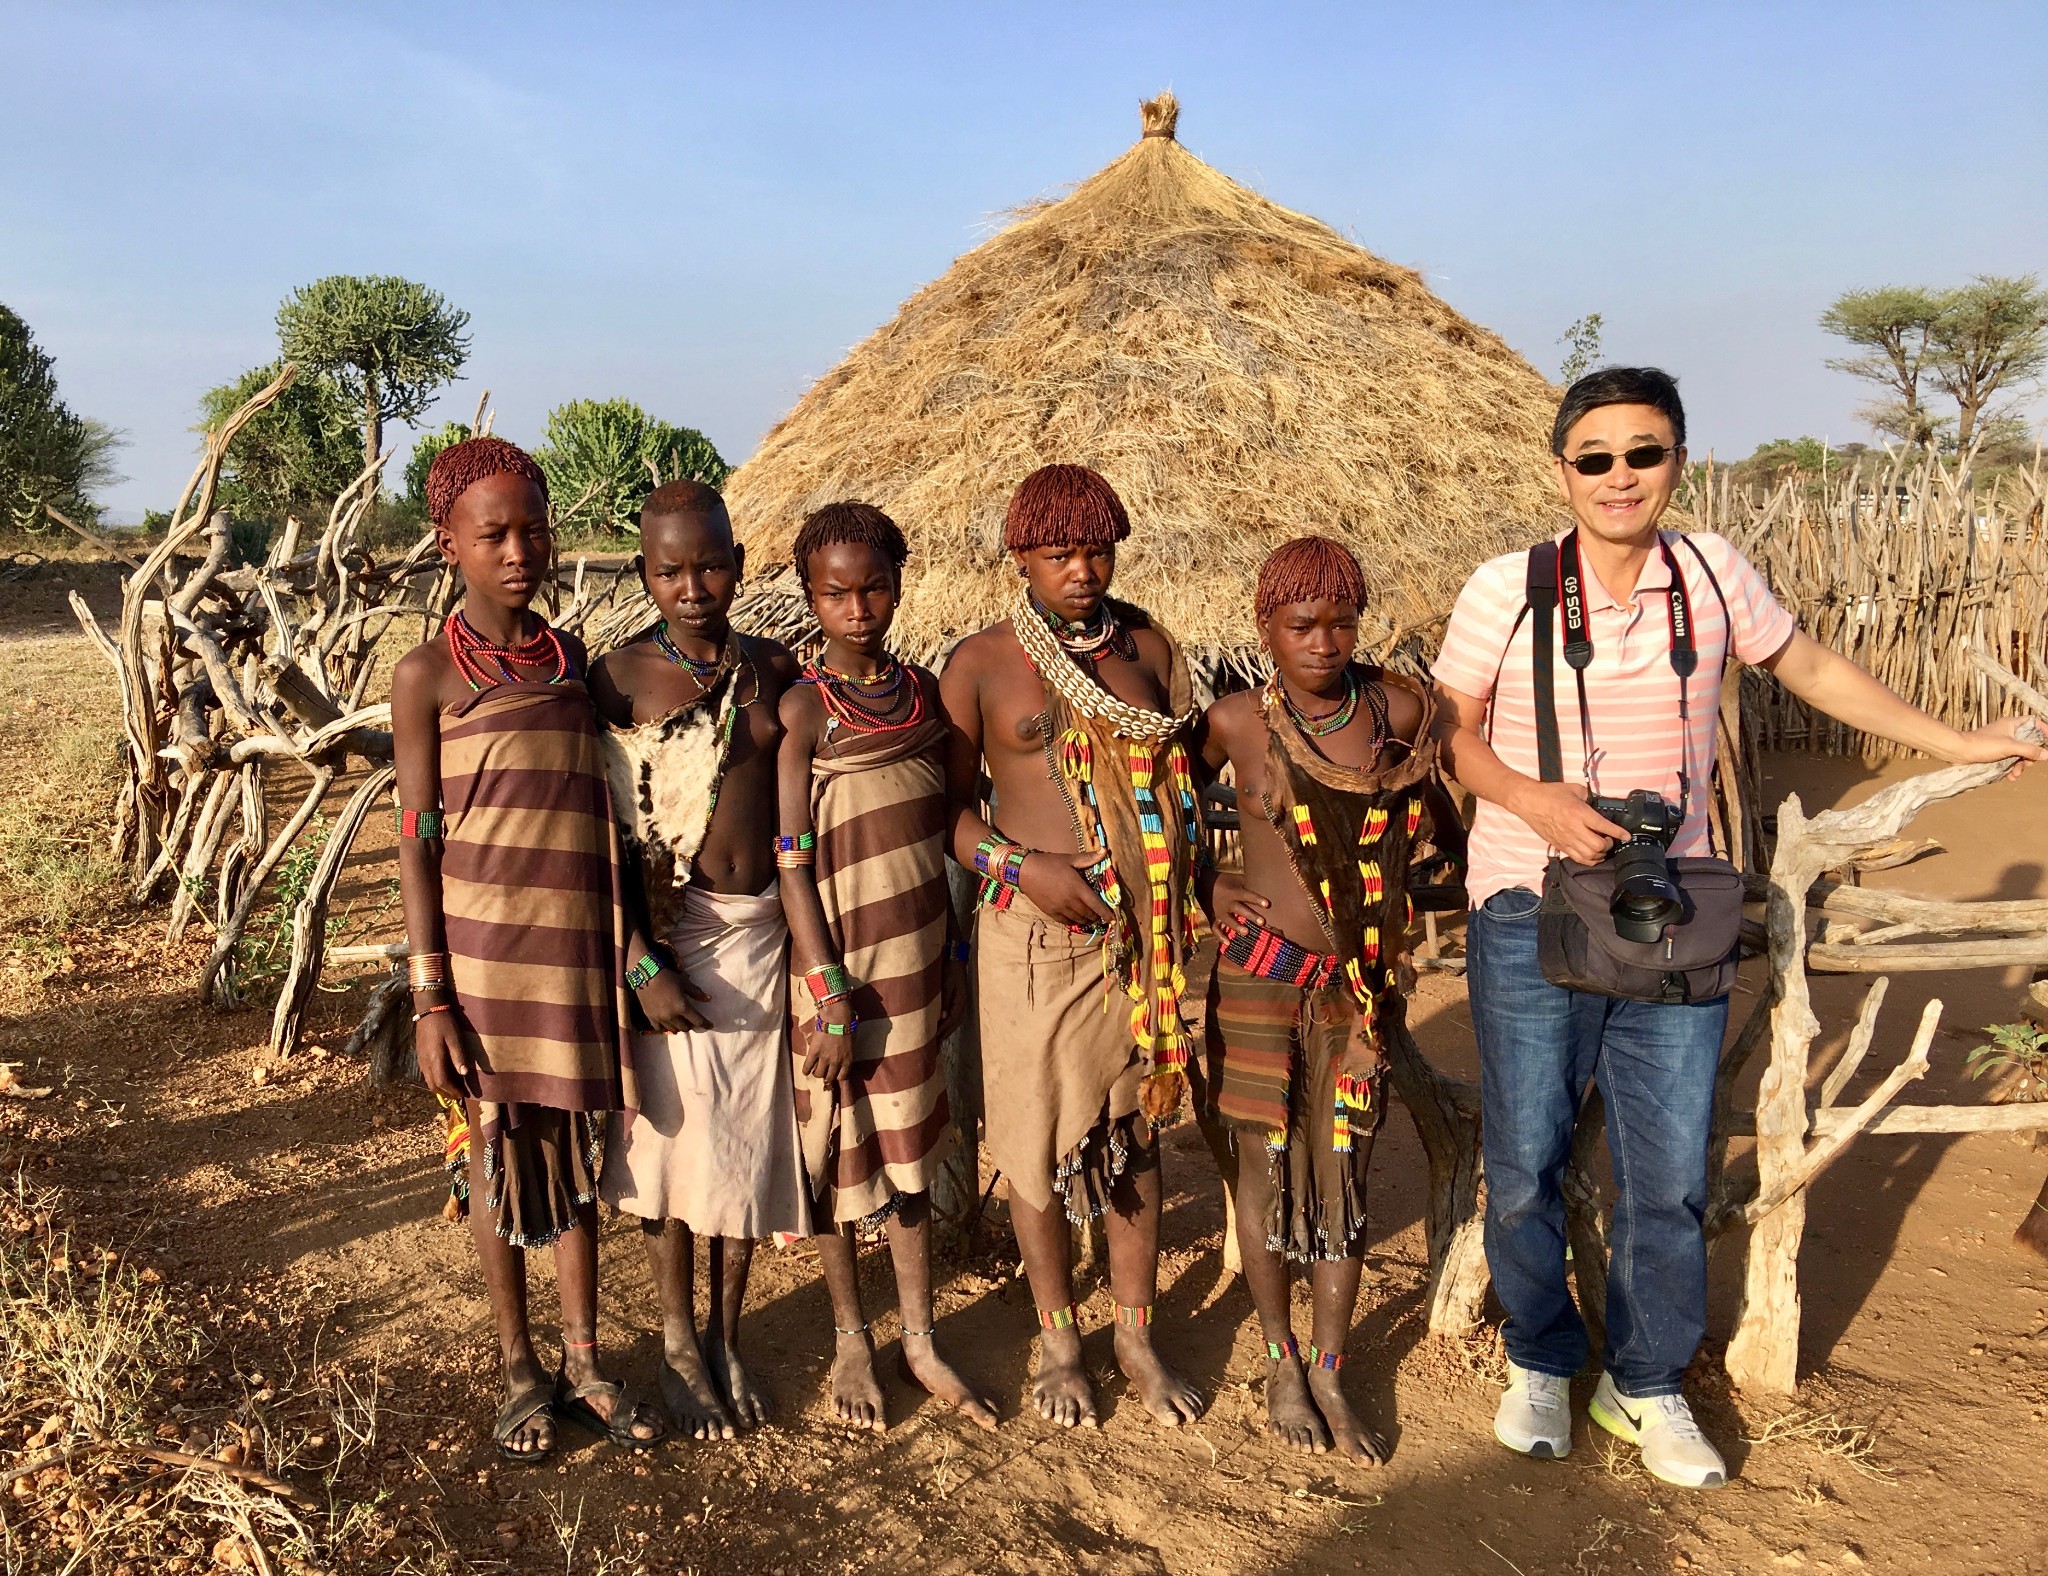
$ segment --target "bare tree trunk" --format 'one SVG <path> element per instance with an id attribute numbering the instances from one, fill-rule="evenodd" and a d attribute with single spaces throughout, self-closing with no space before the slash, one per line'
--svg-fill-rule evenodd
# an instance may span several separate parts
<path id="1" fill-rule="evenodd" d="M 324 958 L 327 917 L 333 890 L 365 818 L 380 795 L 388 792 L 395 777 L 395 768 L 385 766 L 372 773 L 355 791 L 333 830 L 295 914 L 292 962 L 274 1010 L 270 1047 L 273 1057 L 286 1057 L 298 1040 L 305 1011 L 318 986 Z"/>
<path id="2" fill-rule="evenodd" d="M 1431 1271 L 1428 1299 L 1428 1327 L 1433 1334 L 1463 1336 L 1479 1325 L 1489 1280 L 1483 1247 L 1483 1162 L 1480 1144 L 1479 1094 L 1475 1085 L 1443 1075 L 1428 1063 L 1403 1023 L 1387 1039 L 1391 1077 L 1396 1093 L 1408 1110 L 1426 1154 L 1430 1172 L 1430 1192 L 1425 1224 Z"/>
<path id="3" fill-rule="evenodd" d="M 933 1213 L 955 1233 L 963 1247 L 971 1251 L 978 1239 L 980 1223 L 979 1137 L 982 1105 L 978 994 L 970 968 L 966 1011 L 959 1029 L 940 1046 L 955 1144 L 932 1184 Z M 959 935 L 972 936 L 976 913 L 974 878 L 950 860 L 946 864 L 949 892 Z"/>
<path id="4" fill-rule="evenodd" d="M 1571 1250 L 1580 1310 L 1594 1352 L 1603 1349 L 1609 1270 L 1609 1223 L 1592 1167 L 1604 1134 L 1604 1097 L 1597 1087 L 1589 1090 L 1579 1112 L 1562 1187 L 1566 1211 L 1567 1235 Z"/>

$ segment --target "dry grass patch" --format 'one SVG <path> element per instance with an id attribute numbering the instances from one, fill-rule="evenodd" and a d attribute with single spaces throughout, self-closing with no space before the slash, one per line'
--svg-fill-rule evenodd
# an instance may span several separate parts
<path id="1" fill-rule="evenodd" d="M 120 704 L 109 672 L 81 637 L 10 640 L 10 661 L 0 667 L 0 918 L 11 928 L 15 952 L 46 953 L 56 948 L 63 932 L 118 901 L 120 873 L 105 829 L 120 780 Z"/>
<path id="2" fill-rule="evenodd" d="M 271 1377 L 220 1360 L 221 1311 L 180 1297 L 151 1270 L 137 1271 L 110 1249 L 82 1247 L 58 1217 L 58 1195 L 17 1178 L 0 1191 L 0 1552 L 4 1576 L 50 1571 L 127 1576 L 226 1569 L 311 1576 L 384 1551 L 375 1568 L 443 1569 L 438 1549 L 397 1549 L 377 1491 L 365 1496 L 342 1487 L 378 1443 L 378 1381 L 336 1369 L 307 1374 L 291 1361 Z"/>

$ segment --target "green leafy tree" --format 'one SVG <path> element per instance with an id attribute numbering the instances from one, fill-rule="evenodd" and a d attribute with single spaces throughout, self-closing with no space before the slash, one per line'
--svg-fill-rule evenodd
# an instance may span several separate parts
<path id="1" fill-rule="evenodd" d="M 220 503 L 233 515 L 277 523 L 292 513 L 304 518 L 322 514 L 359 475 L 363 462 L 355 420 L 355 406 L 333 379 L 304 368 L 288 387 L 243 427 L 228 449 Z M 272 361 L 202 396 L 202 430 L 218 429 L 245 402 L 277 377 L 282 363 Z"/>
<path id="2" fill-rule="evenodd" d="M 119 480 L 112 456 L 123 440 L 117 432 L 98 421 L 76 415 L 59 396 L 52 357 L 37 344 L 29 327 L 19 315 L 0 304 L 0 508 L 18 528 L 39 529 L 51 526 L 44 509 L 49 506 L 86 525 L 95 522 L 99 511 L 91 496 L 93 490 Z"/>
<path id="3" fill-rule="evenodd" d="M 1595 312 L 1586 315 L 1572 323 L 1557 342 L 1570 347 L 1560 369 L 1560 380 L 1568 386 L 1584 375 L 1601 356 L 1602 314 Z"/>
<path id="4" fill-rule="evenodd" d="M 469 439 L 473 434 L 468 423 L 448 422 L 438 429 L 420 436 L 407 462 L 404 473 L 404 493 L 407 500 L 423 515 L 426 508 L 426 481 L 433 462 L 444 449 Z"/>
<path id="5" fill-rule="evenodd" d="M 1918 446 L 1933 442 L 1939 424 L 1923 404 L 1922 383 L 1929 373 L 1930 335 L 1943 309 L 1942 294 L 1922 287 L 1890 285 L 1844 292 L 1819 318 L 1821 328 L 1857 347 L 1859 354 L 1830 359 L 1826 365 L 1878 385 L 1885 395 L 1858 412 L 1877 430 Z"/>
<path id="6" fill-rule="evenodd" d="M 437 291 L 400 277 L 334 275 L 300 288 L 278 308 L 277 325 L 283 355 L 328 376 L 359 411 L 365 463 L 381 452 L 383 424 L 389 420 L 414 421 L 430 406 L 437 390 L 458 376 L 468 354 L 468 313 L 450 305 Z"/>
<path id="7" fill-rule="evenodd" d="M 2006 277 L 1978 275 L 1970 284 L 1944 294 L 1927 332 L 1928 376 L 1958 404 L 1955 444 L 1967 451 L 1990 404 L 2001 392 L 2010 392 L 2038 378 L 2048 366 L 2048 293 L 2036 275 Z"/>
<path id="8" fill-rule="evenodd" d="M 547 418 L 544 443 L 534 453 L 549 481 L 550 497 L 561 524 L 615 534 L 631 533 L 645 497 L 658 485 L 692 478 L 720 488 L 731 471 L 708 439 L 694 429 L 676 427 L 652 417 L 629 399 L 571 401 L 553 410 Z"/>

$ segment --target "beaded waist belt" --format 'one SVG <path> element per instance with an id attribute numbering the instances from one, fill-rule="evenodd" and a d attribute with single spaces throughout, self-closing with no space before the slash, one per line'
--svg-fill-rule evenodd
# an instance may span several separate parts
<path id="1" fill-rule="evenodd" d="M 1240 924 L 1227 918 L 1216 926 L 1223 943 L 1220 954 L 1245 972 L 1266 980 L 1315 990 L 1329 984 L 1337 975 L 1342 961 L 1337 954 L 1311 951 L 1261 924 Z"/>

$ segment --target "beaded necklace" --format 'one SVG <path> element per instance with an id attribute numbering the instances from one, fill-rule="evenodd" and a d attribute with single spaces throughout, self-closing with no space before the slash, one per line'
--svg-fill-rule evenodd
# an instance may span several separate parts
<path id="1" fill-rule="evenodd" d="M 1099 662 L 1113 655 L 1130 662 L 1138 659 L 1135 641 L 1105 599 L 1087 619 L 1070 622 L 1047 608 L 1032 594 L 1028 600 L 1032 609 L 1065 651 L 1077 660 Z"/>
<path id="2" fill-rule="evenodd" d="M 865 734 L 903 730 L 921 723 L 927 715 L 923 688 L 904 665 L 891 656 L 883 670 L 866 679 L 837 672 L 816 659 L 805 666 L 800 681 L 814 685 L 827 713 L 827 735 L 841 727 L 851 732 Z"/>
<path id="3" fill-rule="evenodd" d="M 452 661 L 474 693 L 498 684 L 515 684 L 524 682 L 561 683 L 573 676 L 569 657 L 552 627 L 536 613 L 539 628 L 531 638 L 516 646 L 501 646 L 488 640 L 476 631 L 459 608 L 444 626 Z M 513 664 L 534 668 L 551 661 L 555 670 L 552 676 L 523 678 L 511 670 Z M 485 667 L 486 660 L 498 669 L 495 678 Z"/>
<path id="4" fill-rule="evenodd" d="M 677 646 L 668 631 L 668 624 L 665 617 L 654 631 L 653 639 L 658 649 L 674 664 L 684 669 L 706 689 L 723 662 L 725 653 L 723 644 L 718 654 L 711 658 L 702 660 L 691 657 Z"/>
<path id="5" fill-rule="evenodd" d="M 1355 717 L 1361 693 L 1361 689 L 1354 673 L 1347 667 L 1344 672 L 1345 696 L 1336 709 L 1319 717 L 1308 714 L 1295 701 L 1291 692 L 1284 682 L 1279 683 L 1279 693 L 1290 715 L 1300 729 L 1310 737 L 1323 738 L 1342 731 Z"/>

